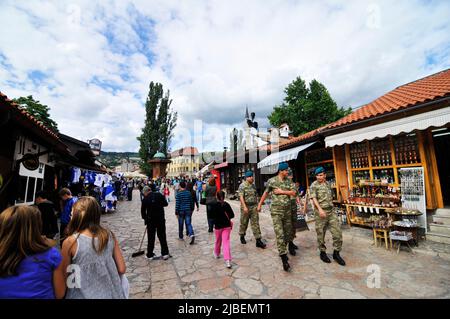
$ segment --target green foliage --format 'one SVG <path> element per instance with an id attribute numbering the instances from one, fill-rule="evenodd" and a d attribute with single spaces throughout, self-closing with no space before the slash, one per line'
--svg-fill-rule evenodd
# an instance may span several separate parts
<path id="1" fill-rule="evenodd" d="M 335 101 L 333 100 L 325 86 L 316 80 L 312 80 L 307 88 L 305 81 L 298 77 L 290 83 L 284 91 L 286 95 L 282 104 L 274 107 L 273 112 L 269 115 L 268 119 L 273 126 L 278 126 L 283 123 L 287 123 L 295 136 L 303 134 L 327 124 L 335 121 L 351 113 L 351 108 L 344 109 L 343 107 L 338 107 Z"/>
<path id="2" fill-rule="evenodd" d="M 135 158 L 139 158 L 139 154 L 138 153 L 128 152 L 107 152 L 101 151 L 100 155 L 98 159 L 108 167 L 112 168 L 121 165 L 123 159 L 129 160 Z"/>
<path id="3" fill-rule="evenodd" d="M 149 91 L 145 106 L 146 110 L 146 116 L 145 125 L 142 130 L 142 134 L 137 138 L 140 143 L 139 155 L 142 161 L 140 166 L 142 171 L 151 176 L 151 166 L 147 161 L 152 158 L 156 152 L 160 151 L 167 155 L 170 141 L 173 136 L 173 130 L 176 126 L 177 114 L 170 109 L 171 102 L 169 90 L 165 95 L 162 84 L 156 83 L 152 81 L 149 86 Z"/>
<path id="4" fill-rule="evenodd" d="M 46 105 L 41 104 L 39 101 L 34 100 L 32 96 L 30 95 L 26 97 L 21 97 L 12 100 L 18 104 L 35 118 L 42 123 L 48 128 L 54 132 L 59 134 L 57 123 L 50 118 L 49 112 L 50 108 Z"/>

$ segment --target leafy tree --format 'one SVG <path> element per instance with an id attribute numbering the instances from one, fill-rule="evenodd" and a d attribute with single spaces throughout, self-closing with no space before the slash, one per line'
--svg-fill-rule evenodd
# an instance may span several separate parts
<path id="1" fill-rule="evenodd" d="M 145 105 L 146 113 L 145 125 L 142 130 L 142 134 L 137 138 L 140 143 L 139 155 L 142 161 L 140 163 L 141 170 L 150 176 L 152 170 L 151 165 L 147 162 L 159 151 L 160 151 L 167 155 L 168 151 L 168 146 L 173 135 L 173 129 L 176 127 L 177 113 L 169 109 L 172 102 L 169 91 L 164 95 L 163 85 L 152 81 L 149 86 L 149 91 Z"/>
<path id="2" fill-rule="evenodd" d="M 287 123 L 295 136 L 306 133 L 324 125 L 335 121 L 351 113 L 351 108 L 344 109 L 343 107 L 338 107 L 335 101 L 333 100 L 325 86 L 316 80 L 312 80 L 307 88 L 305 81 L 298 77 L 289 84 L 284 91 L 286 95 L 282 104 L 274 107 L 273 111 L 268 118 L 271 124 L 275 126 L 279 126 L 283 123 Z"/>
<path id="3" fill-rule="evenodd" d="M 43 123 L 49 129 L 56 133 L 59 133 L 58 127 L 56 122 L 51 119 L 49 112 L 50 108 L 46 105 L 42 104 L 38 101 L 34 100 L 34 98 L 30 95 L 26 97 L 20 97 L 12 100 L 19 105 L 39 121 Z"/>

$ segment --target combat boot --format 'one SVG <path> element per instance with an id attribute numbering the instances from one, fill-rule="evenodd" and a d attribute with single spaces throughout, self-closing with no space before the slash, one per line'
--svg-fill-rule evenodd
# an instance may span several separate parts
<path id="1" fill-rule="evenodd" d="M 296 246 L 292 240 L 291 243 L 294 248 L 294 249 L 298 250 L 299 248 L 297 245 Z"/>
<path id="2" fill-rule="evenodd" d="M 285 254 L 281 255 L 280 256 L 282 260 L 283 268 L 283 269 L 288 272 L 291 268 L 288 262 L 288 256 Z"/>
<path id="3" fill-rule="evenodd" d="M 241 244 L 246 244 L 245 235 L 241 235 L 240 238 Z"/>
<path id="4" fill-rule="evenodd" d="M 295 247 L 294 247 L 295 245 L 291 242 L 289 242 L 288 245 L 288 250 L 291 255 L 294 256 L 296 255 Z"/>
<path id="5" fill-rule="evenodd" d="M 333 259 L 339 264 L 342 266 L 345 266 L 346 264 L 345 262 L 340 255 L 338 251 L 334 251 L 333 255 Z"/>
<path id="6" fill-rule="evenodd" d="M 266 249 L 266 244 L 259 238 L 260 239 L 256 239 L 256 247 L 264 249 L 265 247 Z"/>
<path id="7" fill-rule="evenodd" d="M 331 263 L 331 261 L 327 255 L 326 252 L 320 252 L 320 258 L 323 262 L 327 263 Z"/>

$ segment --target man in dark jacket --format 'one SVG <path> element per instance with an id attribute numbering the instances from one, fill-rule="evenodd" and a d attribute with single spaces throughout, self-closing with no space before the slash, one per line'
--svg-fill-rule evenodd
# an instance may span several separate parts
<path id="1" fill-rule="evenodd" d="M 57 217 L 55 211 L 55 207 L 53 202 L 49 201 L 47 193 L 43 191 L 38 191 L 35 196 L 35 203 L 40 211 L 41 212 L 42 226 L 42 235 L 43 235 L 52 240 L 58 232 Z"/>
<path id="2" fill-rule="evenodd" d="M 151 187 L 145 186 L 143 189 L 144 198 L 142 202 L 141 211 L 141 215 L 144 220 L 147 227 L 148 242 L 147 257 L 149 259 L 156 259 L 156 255 L 153 253 L 155 241 L 155 233 L 157 234 L 161 247 L 161 254 L 163 259 L 166 260 L 170 257 L 166 237 L 166 231 L 164 211 L 164 207 L 169 206 L 165 198 L 161 193 L 157 192 L 154 183 Z"/>

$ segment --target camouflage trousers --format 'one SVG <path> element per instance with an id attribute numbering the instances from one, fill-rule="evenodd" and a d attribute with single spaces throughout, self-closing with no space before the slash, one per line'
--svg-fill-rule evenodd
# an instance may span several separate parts
<path id="1" fill-rule="evenodd" d="M 297 207 L 295 204 L 295 209 L 293 206 L 291 209 L 292 228 L 291 234 L 290 235 L 288 239 L 290 239 L 287 241 L 293 241 L 296 236 L 296 233 L 295 224 L 297 220 Z"/>
<path id="2" fill-rule="evenodd" d="M 290 206 L 284 207 L 271 207 L 271 215 L 273 223 L 275 235 L 276 235 L 276 241 L 279 255 L 287 254 L 287 245 L 292 234 L 293 225 L 292 222 L 292 212 Z"/>
<path id="3" fill-rule="evenodd" d="M 257 211 L 257 206 L 248 206 L 248 210 L 249 210 L 248 214 L 244 213 L 243 209 L 241 207 L 240 223 L 239 234 L 241 235 L 245 235 L 248 227 L 249 221 L 250 221 L 252 231 L 255 238 L 256 239 L 260 239 L 261 237 L 261 233 L 259 223 L 259 214 Z"/>
<path id="4" fill-rule="evenodd" d="M 329 229 L 332 235 L 333 243 L 333 248 L 337 251 L 341 251 L 343 242 L 342 237 L 342 233 L 340 224 L 337 215 L 334 211 L 326 211 L 327 216 L 325 218 L 321 218 L 318 212 L 315 210 L 315 225 L 317 236 L 318 247 L 321 252 L 326 252 L 325 239 L 325 234 L 327 229 Z"/>

